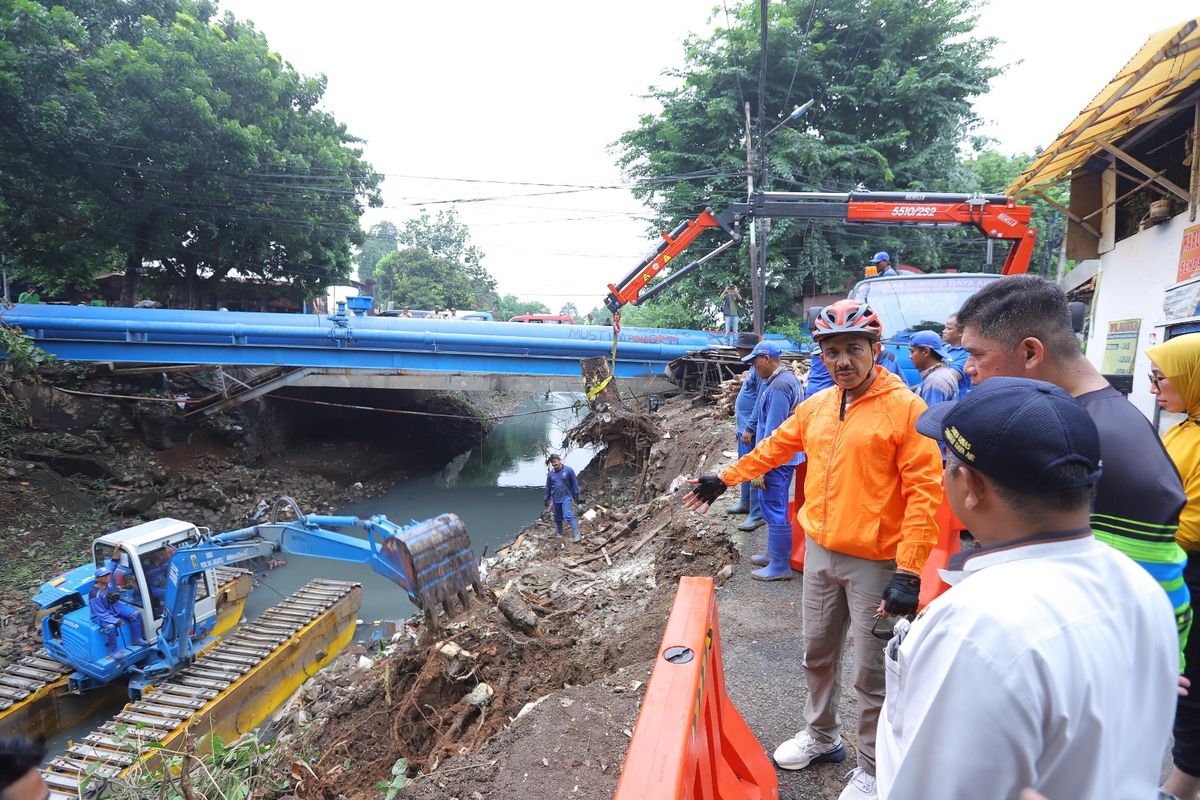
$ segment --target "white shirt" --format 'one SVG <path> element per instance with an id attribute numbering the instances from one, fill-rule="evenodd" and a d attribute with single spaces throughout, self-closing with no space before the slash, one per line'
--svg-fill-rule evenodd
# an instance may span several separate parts
<path id="1" fill-rule="evenodd" d="M 953 588 L 929 605 L 914 623 L 900 646 L 888 645 L 886 705 L 878 728 L 877 776 L 880 800 L 928 800 L 972 798 L 1017 798 L 1021 789 L 1032 786 L 1051 800 L 1154 800 L 1175 712 L 1179 642 L 1172 610 L 1164 592 L 1142 567 L 1084 531 L 1039 536 L 970 553 L 958 573 L 943 573 Z"/>

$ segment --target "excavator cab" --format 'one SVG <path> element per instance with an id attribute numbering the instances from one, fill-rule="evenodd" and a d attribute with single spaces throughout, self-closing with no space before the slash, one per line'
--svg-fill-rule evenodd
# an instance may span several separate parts
<path id="1" fill-rule="evenodd" d="M 91 562 L 45 584 L 35 601 L 43 608 L 42 621 L 43 642 L 49 655 L 77 669 L 70 683 L 77 692 L 114 679 L 145 658 L 161 631 L 166 586 L 172 557 L 180 545 L 200 539 L 200 531 L 193 524 L 171 519 L 161 519 L 98 537 L 93 544 Z M 113 600 L 135 610 L 140 617 L 140 628 L 150 646 L 136 646 L 131 625 L 125 620 L 110 632 L 93 619 L 91 605 L 100 589 L 96 584 L 96 570 L 107 567 L 113 571 L 106 589 Z M 212 630 L 216 617 L 216 591 L 214 570 L 207 570 L 197 582 L 193 636 L 205 636 Z"/>

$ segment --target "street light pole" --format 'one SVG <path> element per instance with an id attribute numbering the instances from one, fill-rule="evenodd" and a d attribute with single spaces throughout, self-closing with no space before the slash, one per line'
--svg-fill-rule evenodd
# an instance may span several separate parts
<path id="1" fill-rule="evenodd" d="M 757 219 L 751 221 L 749 230 L 750 244 L 749 242 L 751 304 L 753 317 L 754 331 L 762 334 L 762 315 L 763 301 L 759 279 L 758 250 L 756 233 L 757 229 Z M 752 199 L 754 192 L 754 162 L 753 131 L 750 121 L 750 104 L 746 100 L 744 107 L 746 135 L 748 202 Z"/>

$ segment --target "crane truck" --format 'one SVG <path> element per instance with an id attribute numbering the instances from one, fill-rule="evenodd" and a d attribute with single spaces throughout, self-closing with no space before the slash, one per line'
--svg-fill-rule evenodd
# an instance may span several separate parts
<path id="1" fill-rule="evenodd" d="M 755 218 L 831 220 L 849 225 L 921 227 L 971 226 L 988 238 L 1010 244 L 999 275 L 988 273 L 944 273 L 933 275 L 908 274 L 864 279 L 855 285 L 848 296 L 869 301 L 884 324 L 884 344 L 894 351 L 911 382 L 916 376 L 908 357 L 907 342 L 913 332 L 928 329 L 940 330 L 944 322 L 970 295 L 1001 275 L 1026 273 L 1038 234 L 1029 227 L 1032 210 L 1007 195 L 858 191 L 847 193 L 787 192 L 756 192 L 745 202 L 734 203 L 717 213 L 711 207 L 662 236 L 662 243 L 619 282 L 609 285 L 605 303 L 619 325 L 620 310 L 627 304 L 641 304 L 686 277 L 711 259 L 741 242 L 746 225 Z M 710 229 L 722 231 L 728 238 L 713 250 L 654 282 L 697 238 Z"/>

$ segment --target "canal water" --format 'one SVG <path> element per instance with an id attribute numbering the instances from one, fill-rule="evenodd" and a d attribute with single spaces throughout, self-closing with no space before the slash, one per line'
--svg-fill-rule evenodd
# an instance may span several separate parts
<path id="1" fill-rule="evenodd" d="M 579 472 L 588 464 L 594 452 L 588 448 L 562 449 L 564 434 L 585 414 L 582 394 L 552 393 L 527 400 L 511 418 L 500 421 L 484 441 L 433 474 L 417 475 L 395 485 L 383 495 L 357 502 L 336 510 L 334 514 L 367 517 L 382 513 L 395 523 L 424 519 L 448 511 L 459 515 L 466 524 L 477 558 L 486 546 L 491 554 L 544 511 L 543 492 L 546 474 L 546 458 L 551 452 L 563 455 L 566 464 Z M 402 589 L 366 567 L 301 556 L 286 555 L 286 564 L 257 579 L 245 608 L 245 619 L 253 619 L 313 578 L 322 577 L 358 581 L 364 585 L 364 597 L 355 641 L 369 641 L 385 620 L 403 620 L 415 610 Z M 48 759 L 66 750 L 68 740 L 77 741 L 121 709 L 120 703 L 48 741 Z M 346 529 L 345 534 L 362 535 L 360 530 Z"/>
<path id="2" fill-rule="evenodd" d="M 561 448 L 565 432 L 582 417 L 581 394 L 553 393 L 527 400 L 512 417 L 499 422 L 481 445 L 457 457 L 437 472 L 404 480 L 382 495 L 355 502 L 334 513 L 365 518 L 381 513 L 398 525 L 448 512 L 457 514 L 465 524 L 477 557 L 487 548 L 490 554 L 543 512 L 547 455 L 561 453 L 566 464 L 579 472 L 587 465 L 594 453 L 588 448 L 565 450 Z M 264 575 L 246 602 L 246 618 L 251 619 L 315 577 L 360 581 L 365 587 L 357 639 L 369 639 L 378 622 L 406 619 L 415 610 L 402 589 L 369 568 L 301 556 L 286 555 L 287 564 Z M 344 533 L 366 538 L 363 531 L 345 528 Z"/>

